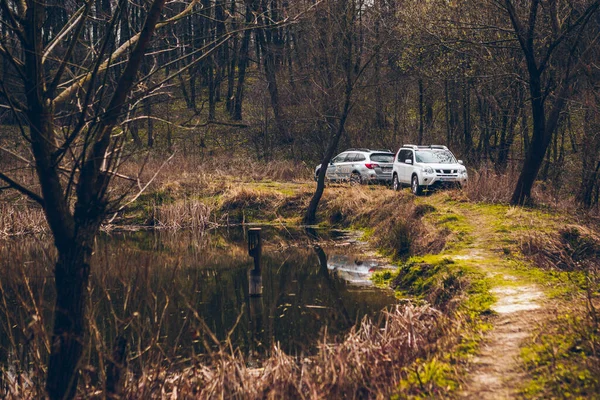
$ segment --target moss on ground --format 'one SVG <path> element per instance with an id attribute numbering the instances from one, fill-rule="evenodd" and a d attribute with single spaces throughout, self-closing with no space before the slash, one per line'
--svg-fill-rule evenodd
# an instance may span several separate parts
<path id="1" fill-rule="evenodd" d="M 491 283 L 487 277 L 476 268 L 443 255 L 428 255 L 420 257 L 412 257 L 395 271 L 389 270 L 376 273 L 372 279 L 378 285 L 388 285 L 394 288 L 399 298 L 409 298 L 415 301 L 426 301 L 444 311 L 448 319 L 443 329 L 447 330 L 444 334 L 444 339 L 438 344 L 439 348 L 427 357 L 416 360 L 413 364 L 403 370 L 403 377 L 398 387 L 399 394 L 394 398 L 432 398 L 440 396 L 448 397 L 460 387 L 462 369 L 467 361 L 477 352 L 484 333 L 492 328 L 487 318 L 491 313 L 490 308 L 495 299 L 490 291 Z"/>
<path id="2" fill-rule="evenodd" d="M 556 319 L 545 324 L 540 328 L 537 336 L 534 341 L 522 349 L 521 356 L 529 373 L 531 378 L 523 387 L 521 393 L 524 398 L 531 399 L 554 398 L 600 398 L 600 358 L 596 347 L 600 340 L 600 334 L 597 323 L 595 325 L 582 310 L 565 310 L 558 315 Z"/>

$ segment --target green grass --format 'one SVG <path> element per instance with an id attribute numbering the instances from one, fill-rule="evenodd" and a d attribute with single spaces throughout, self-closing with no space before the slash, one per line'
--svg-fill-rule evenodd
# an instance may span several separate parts
<path id="1" fill-rule="evenodd" d="M 523 397 L 528 399 L 551 398 L 600 398 L 600 381 L 597 350 L 591 343 L 600 343 L 600 332 L 590 324 L 588 319 L 575 313 L 567 312 L 558 316 L 556 320 L 540 329 L 539 335 L 534 342 L 522 348 L 521 356 L 531 378 L 520 391 Z"/>

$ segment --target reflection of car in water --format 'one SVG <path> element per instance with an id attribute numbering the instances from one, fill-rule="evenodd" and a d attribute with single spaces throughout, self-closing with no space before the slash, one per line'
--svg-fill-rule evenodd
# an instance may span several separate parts
<path id="1" fill-rule="evenodd" d="M 378 260 L 357 258 L 355 255 L 335 254 L 329 254 L 327 262 L 327 268 L 340 278 L 352 284 L 359 285 L 371 285 L 372 283 L 370 279 L 371 274 L 377 270 L 393 268 L 392 266 L 386 265 L 382 265 Z"/>

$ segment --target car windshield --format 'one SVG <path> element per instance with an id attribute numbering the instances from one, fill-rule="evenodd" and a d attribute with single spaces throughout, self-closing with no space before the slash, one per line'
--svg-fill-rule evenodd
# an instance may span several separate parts
<path id="1" fill-rule="evenodd" d="M 447 150 L 441 150 L 430 149 L 426 150 L 416 150 L 416 162 L 423 163 L 453 164 L 457 162 L 455 158 L 451 152 Z"/>
<path id="2" fill-rule="evenodd" d="M 391 163 L 393 162 L 394 156 L 393 154 L 380 153 L 370 154 L 370 160 L 374 162 Z"/>

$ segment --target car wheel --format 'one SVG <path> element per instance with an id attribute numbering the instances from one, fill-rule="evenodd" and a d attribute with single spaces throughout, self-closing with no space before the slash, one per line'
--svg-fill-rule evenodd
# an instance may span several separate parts
<path id="1" fill-rule="evenodd" d="M 392 187 L 394 191 L 399 191 L 402 187 L 402 185 L 399 180 L 397 174 L 394 174 L 393 176 Z"/>
<path id="2" fill-rule="evenodd" d="M 350 180 L 350 184 L 353 185 L 357 185 L 362 183 L 361 175 L 359 173 L 355 172 L 354 171 L 351 175 Z"/>
<path id="3" fill-rule="evenodd" d="M 419 184 L 417 175 L 413 175 L 412 177 L 411 186 L 411 190 L 413 194 L 417 196 L 421 195 L 422 191 L 422 186 L 420 185 Z"/>

